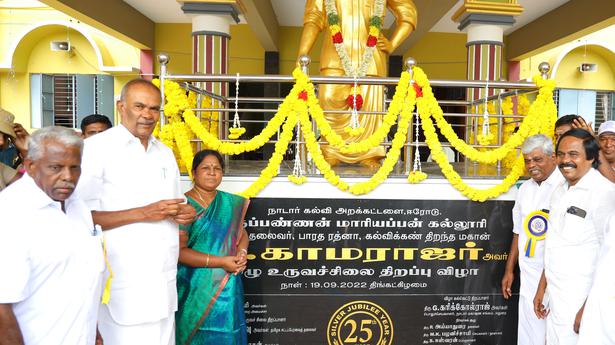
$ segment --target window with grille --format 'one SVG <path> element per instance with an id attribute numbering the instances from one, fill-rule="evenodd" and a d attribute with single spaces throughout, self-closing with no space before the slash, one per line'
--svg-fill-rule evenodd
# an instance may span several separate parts
<path id="1" fill-rule="evenodd" d="M 32 123 L 32 128 L 39 128 L 53 125 L 74 128 L 78 128 L 83 118 L 92 114 L 106 115 L 113 123 L 114 115 L 113 76 L 105 75 L 65 74 L 31 74 L 30 78 Z"/>

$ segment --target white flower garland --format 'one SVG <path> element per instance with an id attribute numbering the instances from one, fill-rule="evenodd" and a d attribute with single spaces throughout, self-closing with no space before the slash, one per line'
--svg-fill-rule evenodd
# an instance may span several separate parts
<path id="1" fill-rule="evenodd" d="M 372 61 L 373 56 L 376 46 L 371 47 L 366 45 L 363 55 L 358 68 L 356 70 L 352 65 L 351 60 L 345 47 L 343 42 L 339 43 L 334 43 L 334 46 L 343 66 L 346 76 L 363 77 L 366 75 L 368 67 Z M 338 12 L 335 4 L 335 0 L 325 0 L 325 6 L 327 17 L 333 15 L 339 18 Z M 375 3 L 374 10 L 375 16 L 382 18 L 384 14 L 385 0 L 376 0 Z"/>

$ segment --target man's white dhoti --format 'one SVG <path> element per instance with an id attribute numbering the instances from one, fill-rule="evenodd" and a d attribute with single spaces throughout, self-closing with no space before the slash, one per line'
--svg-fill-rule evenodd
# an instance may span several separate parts
<path id="1" fill-rule="evenodd" d="M 175 345 L 174 316 L 155 322 L 151 322 L 134 325 L 122 325 L 113 320 L 110 314 L 108 306 L 102 305 L 100 308 L 98 326 L 100 332 L 105 335 L 103 339 L 104 343 L 113 345 L 118 344 Z"/>

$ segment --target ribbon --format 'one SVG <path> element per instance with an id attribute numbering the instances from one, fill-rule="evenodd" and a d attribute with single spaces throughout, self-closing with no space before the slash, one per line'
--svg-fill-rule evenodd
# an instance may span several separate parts
<path id="1" fill-rule="evenodd" d="M 106 244 L 106 241 L 103 235 L 102 248 L 103 246 L 103 253 L 105 261 L 106 267 L 109 273 L 109 275 L 106 281 L 104 291 L 103 291 L 101 303 L 106 305 L 109 303 L 111 291 L 111 285 L 113 277 L 113 274 L 110 263 L 108 259 Z"/>
<path id="2" fill-rule="evenodd" d="M 535 248 L 538 241 L 544 240 L 548 229 L 548 214 L 543 211 L 534 211 L 526 216 L 524 223 L 524 227 L 528 238 L 526 242 L 524 251 L 526 257 L 533 257 L 535 252 Z"/>

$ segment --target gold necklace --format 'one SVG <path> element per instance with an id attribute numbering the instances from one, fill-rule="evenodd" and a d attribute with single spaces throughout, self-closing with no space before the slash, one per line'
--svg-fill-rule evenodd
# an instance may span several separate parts
<path id="1" fill-rule="evenodd" d="M 204 208 L 207 208 L 211 202 L 206 202 L 204 198 L 203 198 L 201 194 L 196 187 L 192 189 L 195 191 L 202 203 L 202 206 L 204 206 Z M 215 198 L 215 193 L 214 196 Z M 213 197 L 212 200 L 213 202 Z M 217 191 L 216 192 L 217 194 Z"/>

